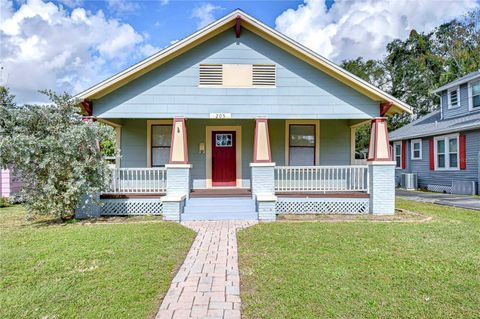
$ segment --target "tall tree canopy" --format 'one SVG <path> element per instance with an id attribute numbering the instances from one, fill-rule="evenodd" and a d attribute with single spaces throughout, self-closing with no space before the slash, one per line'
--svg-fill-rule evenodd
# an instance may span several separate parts
<path id="1" fill-rule="evenodd" d="M 356 59 L 343 61 L 341 66 L 351 72 L 412 106 L 414 115 L 397 115 L 389 119 L 389 129 L 395 129 L 404 125 L 413 119 L 427 114 L 439 106 L 439 97 L 430 93 L 435 89 L 462 76 L 480 69 L 480 10 L 476 10 L 459 19 L 455 19 L 439 26 L 429 33 L 419 33 L 412 29 L 408 38 L 404 40 L 395 40 L 387 45 L 385 58 L 378 60 L 365 60 L 361 57 Z M 364 141 L 367 139 L 357 136 L 357 141 Z M 363 149 L 367 145 L 357 145 L 357 149 Z M 359 130 L 359 134 L 365 134 L 366 130 Z"/>

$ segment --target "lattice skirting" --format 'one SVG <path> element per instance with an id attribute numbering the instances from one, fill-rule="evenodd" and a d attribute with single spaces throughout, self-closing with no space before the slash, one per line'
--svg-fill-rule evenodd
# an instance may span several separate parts
<path id="1" fill-rule="evenodd" d="M 339 199 L 333 198 L 278 198 L 276 205 L 276 212 L 279 214 L 369 214 L 369 198 L 343 198 Z"/>
<path id="2" fill-rule="evenodd" d="M 158 215 L 162 214 L 163 204 L 160 199 L 102 199 L 101 215 Z"/>
<path id="3" fill-rule="evenodd" d="M 427 190 L 434 192 L 438 192 L 445 193 L 443 192 L 450 193 L 452 192 L 452 186 L 438 185 L 429 184 L 428 186 L 427 184 Z"/>

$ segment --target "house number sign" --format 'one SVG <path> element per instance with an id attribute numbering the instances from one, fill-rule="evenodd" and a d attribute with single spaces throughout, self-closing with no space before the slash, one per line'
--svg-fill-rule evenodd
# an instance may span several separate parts
<path id="1" fill-rule="evenodd" d="M 213 119 L 224 119 L 231 118 L 231 113 L 210 113 L 210 118 Z"/>

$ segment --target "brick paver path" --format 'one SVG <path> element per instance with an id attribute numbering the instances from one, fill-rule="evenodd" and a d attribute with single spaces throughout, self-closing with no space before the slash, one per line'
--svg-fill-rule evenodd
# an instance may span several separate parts
<path id="1" fill-rule="evenodd" d="M 236 230 L 247 227 L 256 223 L 255 221 L 200 221 L 198 222 L 183 222 L 182 224 L 196 231 L 197 236 L 183 264 L 174 279 L 160 307 L 156 319 L 187 318 L 217 318 L 230 319 L 241 318 L 240 307 L 241 303 L 240 294 Z"/>

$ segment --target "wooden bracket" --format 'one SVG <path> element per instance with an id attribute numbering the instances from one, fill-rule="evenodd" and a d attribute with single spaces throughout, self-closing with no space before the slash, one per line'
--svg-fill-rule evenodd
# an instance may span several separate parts
<path id="1" fill-rule="evenodd" d="M 235 28 L 235 32 L 236 38 L 239 38 L 241 33 L 241 18 L 242 17 L 238 16 L 236 18 Z"/>

